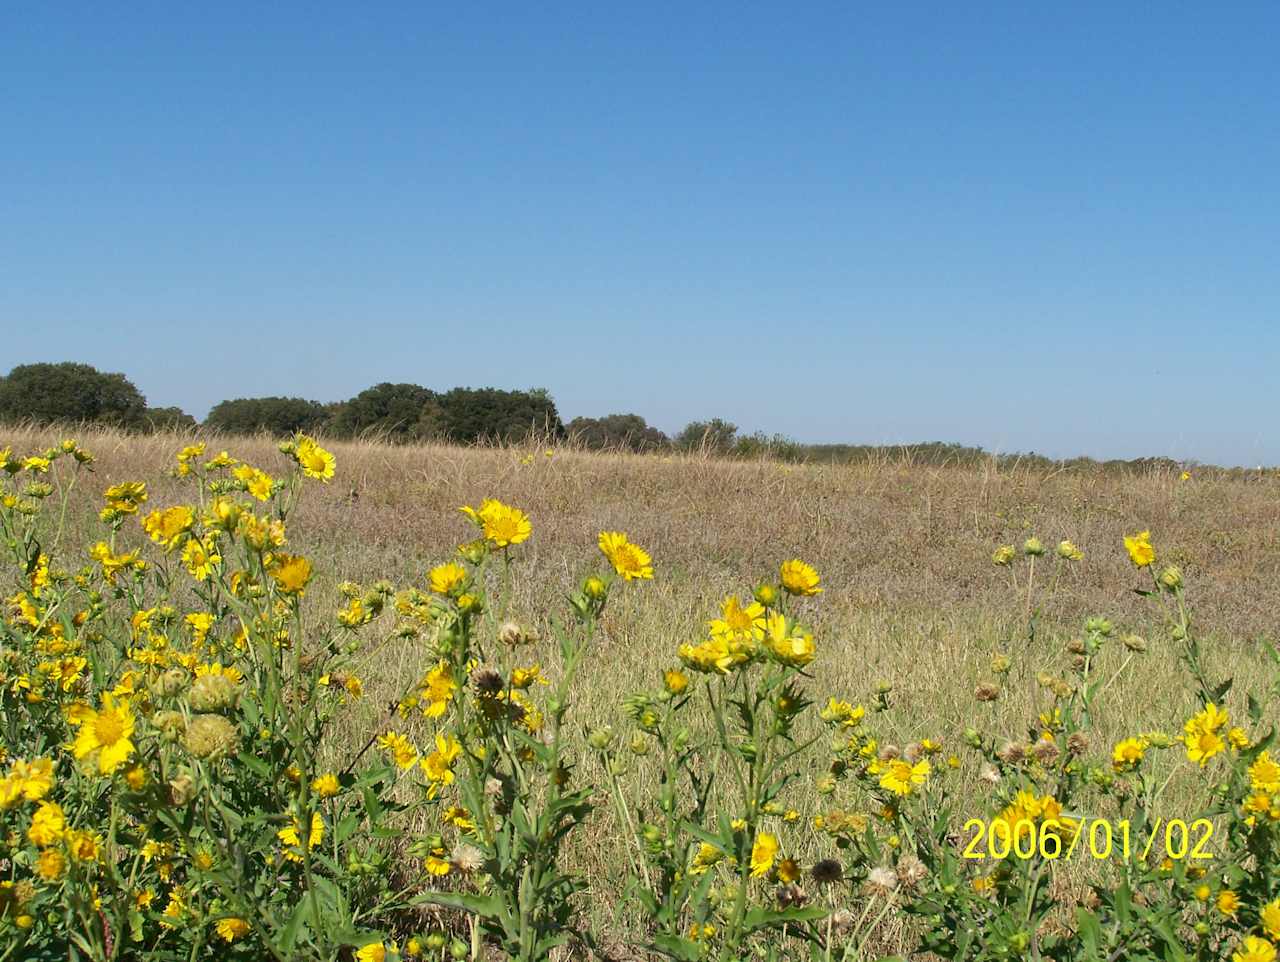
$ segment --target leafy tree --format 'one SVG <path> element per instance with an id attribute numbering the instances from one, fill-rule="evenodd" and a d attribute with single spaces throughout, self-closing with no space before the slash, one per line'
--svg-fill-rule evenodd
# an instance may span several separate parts
<path id="1" fill-rule="evenodd" d="M 564 430 L 553 400 L 544 388 L 526 392 L 494 389 L 456 388 L 439 397 L 439 414 L 443 437 L 458 443 L 474 443 L 482 441 L 517 441 L 533 435 L 563 436 Z"/>
<path id="2" fill-rule="evenodd" d="M 733 449 L 737 435 L 737 426 L 719 418 L 714 418 L 708 421 L 695 421 L 688 424 L 677 436 L 675 440 L 678 446 L 688 450 L 697 450 L 724 455 Z"/>
<path id="3" fill-rule="evenodd" d="M 87 364 L 71 362 L 39 363 L 15 366 L 0 382 L 0 421 L 15 421 L 27 419 L 42 423 L 63 422 L 89 422 L 128 427 L 141 427 L 146 404 L 145 398 L 124 374 L 101 372 Z"/>
<path id="4" fill-rule="evenodd" d="M 147 408 L 142 419 L 147 430 L 154 432 L 167 431 L 181 431 L 193 429 L 198 425 L 196 419 L 178 407 L 162 407 L 160 408 Z"/>
<path id="5" fill-rule="evenodd" d="M 432 435 L 431 418 L 423 418 L 426 410 L 436 397 L 435 392 L 416 384 L 394 384 L 384 382 L 367 389 L 341 405 L 330 426 L 333 433 L 345 436 L 354 436 L 366 432 L 374 432 L 392 440 L 405 441 Z"/>
<path id="6" fill-rule="evenodd" d="M 324 426 L 331 416 L 331 411 L 319 402 L 293 397 L 273 397 L 243 398 L 221 401 L 211 410 L 205 422 L 205 426 L 230 433 L 244 434 L 264 431 L 277 436 L 284 436 L 300 431 L 314 431 Z"/>
<path id="7" fill-rule="evenodd" d="M 566 432 L 571 439 L 589 448 L 596 449 L 610 448 L 637 451 L 647 451 L 667 447 L 671 440 L 661 431 L 648 425 L 643 417 L 636 414 L 611 414 L 600 418 L 579 417 L 572 420 L 566 427 Z"/>

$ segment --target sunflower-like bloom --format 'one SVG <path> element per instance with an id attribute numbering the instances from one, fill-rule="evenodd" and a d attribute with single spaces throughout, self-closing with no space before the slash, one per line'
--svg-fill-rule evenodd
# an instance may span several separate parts
<path id="1" fill-rule="evenodd" d="M 28 838 L 36 847 L 44 848 L 52 845 L 60 839 L 66 827 L 64 812 L 56 802 L 46 801 L 41 803 L 33 815 L 31 825 L 28 830 Z"/>
<path id="2" fill-rule="evenodd" d="M 1147 746 L 1146 740 L 1139 738 L 1126 738 L 1116 744 L 1113 748 L 1112 762 L 1113 768 L 1116 772 L 1123 772 L 1132 770 L 1143 760 Z"/>
<path id="3" fill-rule="evenodd" d="M 763 640 L 765 632 L 765 607 L 757 602 L 753 602 L 744 607 L 736 596 L 727 596 L 723 602 L 721 617 L 710 621 L 710 633 L 713 638 L 722 638 L 728 640 Z"/>
<path id="4" fill-rule="evenodd" d="M 195 519 L 192 509 L 187 506 L 180 505 L 153 511 L 142 520 L 143 529 L 153 541 L 164 546 L 168 550 L 173 550 L 185 539 Z"/>
<path id="5" fill-rule="evenodd" d="M 1186 747 L 1188 759 L 1199 764 L 1203 768 L 1211 758 L 1225 750 L 1226 742 L 1219 733 L 1220 729 L 1228 724 L 1228 714 L 1212 703 L 1208 703 L 1202 711 L 1187 721 L 1184 726 L 1184 734 L 1181 739 Z"/>
<path id="6" fill-rule="evenodd" d="M 275 480 L 264 472 L 245 464 L 236 467 L 233 471 L 233 476 L 243 483 L 247 492 L 256 499 L 264 502 L 270 499 L 275 485 Z"/>
<path id="7" fill-rule="evenodd" d="M 830 697 L 827 706 L 821 711 L 820 716 L 824 721 L 847 728 L 859 726 L 865 715 L 865 708 L 861 705 L 855 706 L 850 702 Z"/>
<path id="8" fill-rule="evenodd" d="M 311 786 L 312 790 L 321 798 L 329 798 L 338 794 L 341 787 L 337 777 L 334 773 L 329 772 L 319 776 L 312 781 Z"/>
<path id="9" fill-rule="evenodd" d="M 750 873 L 752 877 L 759 878 L 767 874 L 773 866 L 779 847 L 778 840 L 774 835 L 762 832 L 757 835 L 752 848 L 750 860 Z"/>
<path id="10" fill-rule="evenodd" d="M 270 570 L 271 576 L 281 591 L 288 594 L 302 595 L 312 575 L 312 566 L 309 560 L 301 555 L 275 554 Z"/>
<path id="11" fill-rule="evenodd" d="M 823 589 L 819 587 L 820 579 L 818 573 L 814 567 L 799 559 L 792 559 L 782 563 L 780 570 L 780 578 L 782 586 L 788 593 L 799 596 L 813 596 L 821 593 Z"/>
<path id="12" fill-rule="evenodd" d="M 1150 541 L 1150 530 L 1144 530 L 1133 535 L 1124 537 L 1124 544 L 1131 560 L 1135 566 L 1140 568 L 1150 566 L 1155 560 L 1155 553 Z"/>
<path id="13" fill-rule="evenodd" d="M 788 623 L 786 618 L 778 612 L 770 611 L 767 619 L 765 645 L 775 660 L 790 667 L 802 667 L 812 661 L 815 655 L 815 646 L 811 634 L 796 626 Z"/>
<path id="14" fill-rule="evenodd" d="M 250 928 L 249 924 L 243 919 L 236 917 L 228 917 L 218 920 L 215 924 L 215 930 L 218 936 L 228 943 L 233 942 L 247 934 Z"/>
<path id="15" fill-rule="evenodd" d="M 428 797 L 433 798 L 445 787 L 452 783 L 454 779 L 452 767 L 455 760 L 461 752 L 461 744 L 450 735 L 444 735 L 437 733 L 435 737 L 436 750 L 422 759 L 421 766 L 431 783 L 428 792 Z"/>
<path id="16" fill-rule="evenodd" d="M 110 487 L 105 491 L 104 496 L 108 508 L 119 514 L 129 514 L 136 513 L 140 505 L 146 501 L 148 496 L 145 482 L 124 482 Z"/>
<path id="17" fill-rule="evenodd" d="M 464 586 L 468 580 L 468 573 L 465 567 L 455 562 L 450 562 L 433 567 L 428 574 L 428 583 L 431 591 L 438 594 L 448 596 Z"/>
<path id="18" fill-rule="evenodd" d="M 416 749 L 407 737 L 394 731 L 389 731 L 377 738 L 377 745 L 389 754 L 400 769 L 410 769 L 418 760 L 418 754 Z"/>
<path id="19" fill-rule="evenodd" d="M 1258 791 L 1273 793 L 1280 792 L 1280 765 L 1270 757 L 1269 752 L 1263 750 L 1249 767 L 1248 772 L 1252 788 Z M 1280 921 L 1280 913 L 1276 917 Z"/>
<path id="20" fill-rule="evenodd" d="M 141 559 L 137 551 L 118 554 L 113 553 L 106 542 L 99 542 L 90 549 L 90 556 L 101 565 L 105 579 L 109 583 L 114 585 L 120 572 L 143 571 L 147 563 Z"/>
<path id="21" fill-rule="evenodd" d="M 5 778 L 0 781 L 0 810 L 10 807 L 21 800 L 37 801 L 45 797 L 52 788 L 52 759 L 37 758 L 29 763 L 22 759 L 14 760 Z"/>
<path id="22" fill-rule="evenodd" d="M 452 671 L 447 662 L 441 661 L 429 671 L 423 680 L 420 690 L 421 699 L 425 703 L 422 710 L 427 717 L 439 717 L 443 715 L 458 686 L 453 677 Z"/>
<path id="23" fill-rule="evenodd" d="M 1232 954 L 1232 962 L 1275 962 L 1277 955 L 1277 951 L 1274 945 L 1265 939 L 1255 936 L 1247 936 Z"/>
<path id="24" fill-rule="evenodd" d="M 1259 914 L 1261 926 L 1271 939 L 1280 939 L 1280 899 L 1274 899 L 1263 906 Z"/>
<path id="25" fill-rule="evenodd" d="M 697 875 L 704 874 L 712 866 L 724 858 L 724 854 L 718 847 L 706 842 L 702 842 L 692 860 L 689 869 L 690 874 Z"/>
<path id="26" fill-rule="evenodd" d="M 925 784 L 931 771 L 931 764 L 926 760 L 921 760 L 913 764 L 902 759 L 893 759 L 885 765 L 880 775 L 879 783 L 881 787 L 900 796 L 911 795 L 916 786 Z"/>
<path id="27" fill-rule="evenodd" d="M 485 539 L 496 547 L 503 548 L 526 541 L 532 532 L 531 521 L 523 511 L 495 499 L 485 499 L 478 510 L 467 505 L 460 509 L 470 517 L 480 528 Z"/>
<path id="28" fill-rule="evenodd" d="M 298 435 L 294 455 L 305 476 L 327 483 L 334 475 L 336 462 L 334 456 L 328 451 L 317 444 L 315 440 L 305 435 Z"/>
<path id="29" fill-rule="evenodd" d="M 695 644 L 681 644 L 678 650 L 678 656 L 685 665 L 698 671 L 706 673 L 714 672 L 724 674 L 752 660 L 757 650 L 754 642 L 730 641 L 724 638 L 718 638 Z"/>
<path id="30" fill-rule="evenodd" d="M 650 555 L 638 546 L 630 542 L 625 532 L 605 531 L 600 533 L 598 541 L 599 549 L 620 576 L 628 581 L 635 579 L 653 579 L 653 570 Z"/>
<path id="31" fill-rule="evenodd" d="M 131 739 L 134 732 L 135 720 L 127 698 L 118 699 L 110 693 L 103 693 L 101 706 L 97 711 L 87 706 L 80 706 L 69 713 L 69 721 L 80 727 L 71 749 L 76 758 L 82 760 L 95 755 L 97 770 L 104 775 L 110 775 L 134 754 L 135 746 Z"/>
<path id="32" fill-rule="evenodd" d="M 222 560 L 214 536 L 210 535 L 203 540 L 191 538 L 183 548 L 182 561 L 192 577 L 199 581 L 209 580 Z"/>
<path id="33" fill-rule="evenodd" d="M 301 826 L 295 820 L 285 828 L 278 831 L 277 836 L 285 847 L 282 853 L 287 860 L 297 862 L 302 861 L 301 844 Z M 312 851 L 322 843 L 324 835 L 324 825 L 323 820 L 318 812 L 313 812 L 311 819 L 307 848 Z"/>

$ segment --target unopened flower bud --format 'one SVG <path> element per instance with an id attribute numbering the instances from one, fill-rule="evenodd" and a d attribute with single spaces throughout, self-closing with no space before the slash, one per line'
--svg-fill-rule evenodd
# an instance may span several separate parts
<path id="1" fill-rule="evenodd" d="M 1141 636 L 1131 633 L 1123 635 L 1122 642 L 1125 648 L 1131 651 L 1139 653 L 1147 651 L 1147 643 Z"/>
<path id="2" fill-rule="evenodd" d="M 778 597 L 778 590 L 776 586 L 766 583 L 762 583 L 756 587 L 754 594 L 754 600 L 758 603 L 767 608 L 771 608 L 777 603 Z"/>
<path id="3" fill-rule="evenodd" d="M 599 728 L 593 729 L 588 735 L 587 741 L 592 750 L 603 751 L 608 748 L 614 737 L 614 733 L 611 726 L 606 725 Z"/>

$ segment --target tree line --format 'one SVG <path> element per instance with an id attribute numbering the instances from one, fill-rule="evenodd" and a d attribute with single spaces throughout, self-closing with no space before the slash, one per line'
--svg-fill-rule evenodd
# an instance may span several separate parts
<path id="1" fill-rule="evenodd" d="M 613 414 L 598 418 L 578 417 L 564 424 L 548 391 L 536 387 L 525 391 L 458 387 L 443 392 L 412 383 L 379 383 L 344 401 L 326 403 L 298 397 L 276 396 L 226 399 L 213 406 L 203 423 L 176 407 L 150 407 L 141 391 L 122 373 L 100 371 L 86 363 L 62 362 L 18 365 L 0 380 L 0 422 L 99 424 L 136 432 L 206 428 L 232 434 L 266 433 L 283 437 L 299 431 L 339 438 L 374 437 L 401 443 L 436 440 L 467 444 L 488 442 L 511 443 L 533 438 L 571 440 L 586 447 L 644 452 L 680 447 L 701 448 L 720 455 L 751 441 L 739 437 L 735 426 L 720 419 L 692 423 L 673 439 L 635 414 Z"/>
<path id="2" fill-rule="evenodd" d="M 1185 465 L 1166 458 L 1100 461 L 1082 457 L 1065 461 L 1034 453 L 994 455 L 979 447 L 942 442 L 895 445 L 804 444 L 782 435 L 744 434 L 731 422 L 717 418 L 693 421 L 671 437 L 635 413 L 620 413 L 562 421 L 550 392 L 537 387 L 525 391 L 459 387 L 440 392 L 412 383 L 380 383 L 344 401 L 328 402 L 281 396 L 228 399 L 215 404 L 202 424 L 177 407 L 152 407 L 125 374 L 102 372 L 87 364 L 67 362 L 18 365 L 0 380 L 0 423 L 28 422 L 107 425 L 134 432 L 189 430 L 199 426 L 231 434 L 267 433 L 281 438 L 299 431 L 337 438 L 375 437 L 395 443 L 442 441 L 461 444 L 521 442 L 532 438 L 568 441 L 590 449 L 641 452 L 696 451 L 719 457 L 766 457 L 795 462 L 842 463 L 907 462 L 930 466 L 973 465 L 994 460 L 1000 465 L 1091 470 L 1118 468 L 1180 468 Z"/>

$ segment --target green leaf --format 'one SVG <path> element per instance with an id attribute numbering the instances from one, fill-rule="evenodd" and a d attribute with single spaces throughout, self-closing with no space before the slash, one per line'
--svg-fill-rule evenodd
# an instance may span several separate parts
<path id="1" fill-rule="evenodd" d="M 1077 909 L 1077 933 L 1085 950 L 1084 957 L 1089 958 L 1102 958 L 1104 954 L 1100 949 L 1103 937 L 1099 924 L 1095 916 L 1085 908 L 1081 907 Z"/>
<path id="2" fill-rule="evenodd" d="M 714 834 L 689 821 L 681 821 L 681 828 L 698 839 L 712 845 L 725 854 L 732 854 L 734 847 L 730 836 L 728 840 L 724 837 Z"/>
<path id="3" fill-rule="evenodd" d="M 484 895 L 456 892 L 424 892 L 412 899 L 409 904 L 430 904 L 459 910 L 489 919 L 498 919 L 502 917 L 504 907 L 501 899 L 494 894 Z"/>
<path id="4" fill-rule="evenodd" d="M 659 953 L 684 962 L 697 962 L 701 959 L 702 953 L 701 947 L 696 943 L 681 937 L 663 934 L 656 936 L 650 948 Z"/>
<path id="5" fill-rule="evenodd" d="M 828 908 L 821 906 L 810 906 L 806 907 L 777 910 L 762 907 L 756 907 L 747 912 L 743 920 L 744 927 L 747 932 L 776 927 L 785 924 L 812 921 L 827 918 Z"/>

